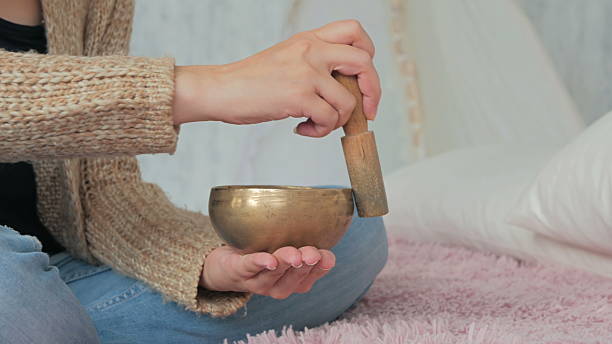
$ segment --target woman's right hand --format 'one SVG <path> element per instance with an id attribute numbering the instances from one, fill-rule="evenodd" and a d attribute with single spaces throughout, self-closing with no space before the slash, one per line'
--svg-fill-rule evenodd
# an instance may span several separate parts
<path id="1" fill-rule="evenodd" d="M 331 76 L 332 70 L 347 75 L 356 75 L 363 95 L 364 111 L 368 119 L 374 119 L 381 94 L 378 76 L 372 62 L 374 47 L 372 42 L 357 20 L 334 22 L 317 29 L 300 33 L 281 43 L 245 59 L 231 64 L 216 66 L 176 66 L 176 84 L 173 114 L 175 124 L 212 120 L 235 124 L 250 124 L 283 119 L 289 117 L 302 117 L 308 118 L 295 129 L 298 134 L 313 137 L 322 137 L 346 123 L 355 105 L 355 98 Z"/>
<path id="2" fill-rule="evenodd" d="M 212 251 L 206 258 L 200 279 L 199 285 L 209 290 L 221 291 L 251 292 L 257 294 L 269 296 L 278 299 L 284 299 L 294 293 L 306 293 L 311 289 L 315 282 L 328 273 L 335 265 L 335 255 L 330 251 L 309 246 L 298 248 L 288 246 L 279 249 L 272 253 L 261 252 L 246 254 L 235 248 L 228 246 L 222 246 Z"/>

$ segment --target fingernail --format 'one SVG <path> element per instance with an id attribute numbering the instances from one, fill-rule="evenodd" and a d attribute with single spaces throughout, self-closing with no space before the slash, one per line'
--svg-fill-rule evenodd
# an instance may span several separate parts
<path id="1" fill-rule="evenodd" d="M 298 265 L 293 264 L 291 265 L 295 268 L 300 268 L 304 265 L 301 263 Z"/>
<path id="2" fill-rule="evenodd" d="M 313 266 L 317 264 L 319 262 L 314 261 L 316 262 L 311 263 L 307 263 L 308 266 Z"/>
<path id="3" fill-rule="evenodd" d="M 276 267 L 274 266 L 266 266 L 267 269 L 271 271 L 276 270 Z"/>

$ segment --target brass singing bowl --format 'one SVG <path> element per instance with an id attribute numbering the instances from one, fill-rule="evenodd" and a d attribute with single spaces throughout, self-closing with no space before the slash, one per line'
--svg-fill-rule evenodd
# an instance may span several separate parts
<path id="1" fill-rule="evenodd" d="M 309 246 L 325 249 L 333 247 L 344 235 L 352 220 L 354 206 L 351 188 L 323 188 L 284 186 L 219 186 L 211 189 L 209 201 L 209 215 L 213 228 L 224 241 L 231 246 L 250 252 L 266 251 L 271 253 L 284 246 L 304 247 Z"/>

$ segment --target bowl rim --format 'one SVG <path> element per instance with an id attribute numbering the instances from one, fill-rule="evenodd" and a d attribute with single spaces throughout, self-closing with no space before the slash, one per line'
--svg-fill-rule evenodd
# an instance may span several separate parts
<path id="1" fill-rule="evenodd" d="M 308 191 L 341 191 L 343 192 L 352 191 L 352 189 L 348 187 L 341 187 L 337 188 L 333 187 L 317 187 L 284 185 L 221 185 L 219 186 L 215 186 L 211 188 L 211 192 L 214 191 L 235 191 L 264 190 L 269 190 L 271 191 L 276 190 L 287 191 L 285 190 Z"/>

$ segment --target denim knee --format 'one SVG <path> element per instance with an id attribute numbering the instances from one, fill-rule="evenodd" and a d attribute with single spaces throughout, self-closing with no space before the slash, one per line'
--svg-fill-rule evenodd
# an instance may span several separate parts
<path id="1" fill-rule="evenodd" d="M 365 221 L 365 227 L 370 229 L 370 233 L 365 235 L 364 240 L 370 240 L 371 245 L 371 249 L 376 252 L 376 260 L 374 260 L 378 263 L 379 273 L 384 267 L 388 259 L 388 239 L 386 230 L 383 219 L 382 217 L 364 218 L 360 218 L 355 215 L 354 220 L 357 219 L 357 221 Z"/>
<path id="2" fill-rule="evenodd" d="M 336 256 L 336 267 L 333 269 L 337 271 L 352 271 L 355 287 L 367 290 L 380 272 L 384 267 L 388 258 L 388 242 L 385 227 L 381 217 L 366 218 L 362 218 L 355 215 L 347 232 L 341 240 L 332 250 Z"/>
<path id="3" fill-rule="evenodd" d="M 42 244 L 34 237 L 20 235 L 18 232 L 0 225 L 0 343 L 98 343 L 95 329 L 91 320 L 70 290 L 60 278 L 56 268 L 49 266 L 48 256 L 40 251 Z"/>
<path id="4" fill-rule="evenodd" d="M 0 252 L 6 251 L 21 252 L 29 252 L 40 251 L 42 247 L 41 243 L 34 237 L 30 236 L 22 235 L 18 232 L 9 227 L 4 226 L 0 224 Z"/>
<path id="5" fill-rule="evenodd" d="M 374 270 L 373 279 L 382 270 L 388 258 L 388 240 L 382 216 L 380 217 L 362 218 L 357 215 L 357 209 L 355 208 L 353 217 L 350 228 L 342 239 L 332 250 L 336 255 L 351 251 L 368 256 L 371 260 L 371 264 L 367 264 Z M 350 186 L 340 185 L 320 185 L 314 187 L 321 188 L 350 188 Z"/>

